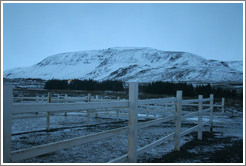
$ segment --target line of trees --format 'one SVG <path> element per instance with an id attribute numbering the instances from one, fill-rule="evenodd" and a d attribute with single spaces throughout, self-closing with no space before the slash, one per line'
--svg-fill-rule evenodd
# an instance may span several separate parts
<path id="1" fill-rule="evenodd" d="M 204 97 L 209 97 L 210 94 L 214 94 L 216 98 L 224 97 L 229 98 L 242 98 L 243 94 L 244 93 L 237 93 L 236 89 L 229 90 L 231 89 L 224 89 L 220 87 L 214 87 L 209 84 L 205 85 L 199 85 L 195 87 L 191 84 L 187 84 L 186 82 L 181 82 L 177 83 L 157 81 L 153 82 L 146 84 L 141 85 L 140 83 L 139 89 L 141 92 L 153 94 L 157 94 L 176 95 L 176 91 L 178 90 L 182 90 L 183 91 L 183 95 L 186 96 L 193 97 L 199 95 L 204 95 Z M 68 80 L 63 80 L 51 79 L 53 80 L 48 80 L 45 84 L 45 89 L 49 89 L 72 90 L 85 90 L 94 91 L 99 90 L 103 91 L 107 90 L 118 91 L 123 91 L 124 89 L 123 82 L 118 80 L 106 80 L 101 82 L 90 79 L 86 80 L 81 80 L 75 79 L 69 82 Z"/>
<path id="2" fill-rule="evenodd" d="M 104 90 L 121 91 L 124 89 L 122 81 L 114 80 L 106 80 L 101 82 L 90 79 L 86 80 L 81 80 L 75 79 L 69 82 L 68 80 L 64 80 L 52 79 L 53 80 L 48 80 L 45 84 L 44 88 L 47 89 L 51 89 L 70 90 L 88 90 L 92 91 L 99 90 L 106 91 Z"/>
<path id="3" fill-rule="evenodd" d="M 160 94 L 175 95 L 177 90 L 182 90 L 184 96 L 188 96 L 190 97 L 198 95 L 204 95 L 204 97 L 209 97 L 210 94 L 214 94 L 217 98 L 223 97 L 232 98 L 238 98 L 242 97 L 241 94 L 238 94 L 235 89 L 231 90 L 227 89 L 223 89 L 219 87 L 213 87 L 209 84 L 205 85 L 199 85 L 195 87 L 191 84 L 188 84 L 184 82 L 176 83 L 168 82 L 156 81 L 158 82 L 154 82 L 144 85 L 140 86 L 141 91 L 145 93 Z"/>

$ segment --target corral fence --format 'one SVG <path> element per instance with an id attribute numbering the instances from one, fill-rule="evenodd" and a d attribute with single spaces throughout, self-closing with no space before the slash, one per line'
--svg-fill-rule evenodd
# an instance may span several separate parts
<path id="1" fill-rule="evenodd" d="M 213 111 L 214 107 L 221 107 L 222 119 L 224 119 L 224 99 L 223 97 L 221 105 L 215 105 L 213 94 L 211 94 L 209 98 L 204 98 L 200 94 L 197 99 L 184 100 L 182 96 L 182 91 L 177 91 L 176 97 L 172 98 L 151 99 L 139 100 L 138 97 L 138 83 L 130 82 L 129 85 L 129 100 L 121 100 L 102 102 L 103 101 L 95 102 L 73 103 L 13 103 L 13 88 L 9 85 L 4 85 L 3 98 L 3 162 L 5 163 L 14 162 L 29 158 L 46 154 L 63 149 L 65 149 L 94 141 L 115 136 L 126 132 L 128 136 L 128 153 L 124 155 L 109 161 L 110 163 L 117 162 L 123 162 L 136 163 L 138 155 L 147 151 L 159 145 L 164 143 L 168 140 L 174 140 L 175 145 L 174 149 L 179 152 L 181 143 L 181 137 L 195 131 L 198 133 L 198 139 L 202 141 L 202 133 L 204 130 L 203 126 L 208 124 L 211 133 L 213 130 Z M 44 112 L 48 113 L 65 112 L 71 112 L 85 110 L 89 110 L 105 108 L 121 108 L 124 107 L 128 108 L 128 126 L 118 128 L 84 136 L 64 140 L 32 147 L 30 148 L 12 151 L 10 150 L 11 140 L 11 136 L 12 114 L 17 113 L 33 113 Z M 139 129 L 159 124 L 167 121 L 175 121 L 176 125 L 175 132 L 169 134 L 141 148 L 137 149 L 137 132 Z M 159 118 L 145 122 L 138 123 L 138 110 L 139 106 L 154 104 L 166 105 L 175 103 L 175 113 L 171 116 Z M 197 125 L 181 132 L 182 121 L 190 117 L 197 117 Z M 197 112 L 188 113 L 186 114 L 182 113 L 182 106 L 194 106 L 198 107 Z M 209 114 L 209 120 L 204 121 L 203 116 L 205 113 Z"/>
<path id="2" fill-rule="evenodd" d="M 107 101 L 111 101 L 112 99 L 108 97 L 105 97 L 103 98 L 98 95 L 94 96 L 90 95 L 92 94 L 90 93 L 89 92 L 87 96 L 76 96 L 78 97 L 72 96 L 68 96 L 68 94 L 55 94 L 57 93 L 51 94 L 53 93 L 49 92 L 45 95 L 27 96 L 20 95 L 15 97 L 14 98 L 14 102 L 28 103 L 32 103 L 34 102 L 39 103 L 43 103 L 47 102 L 58 103 L 75 102 L 79 102 L 102 101 L 100 100 Z M 117 100 L 119 100 L 119 96 L 118 95 Z"/>
<path id="3" fill-rule="evenodd" d="M 96 102 L 110 102 L 114 101 L 125 100 L 126 99 L 120 99 L 120 97 L 119 96 L 112 98 L 108 96 L 103 96 L 103 97 L 98 95 L 92 96 L 89 92 L 87 96 L 78 96 L 76 97 L 72 96 L 68 96 L 68 94 L 61 94 L 48 92 L 47 95 L 26 96 L 21 95 L 14 97 L 13 98 L 13 103 L 64 103 L 75 103 Z M 92 113 L 94 113 L 97 118 L 99 114 L 105 114 L 105 112 L 108 116 L 110 113 L 109 114 L 110 111 L 104 111 L 101 109 L 89 110 L 84 109 L 75 112 L 85 113 L 87 117 L 87 125 L 89 125 L 90 118 Z M 46 131 L 50 130 L 50 118 L 54 113 L 54 111 L 52 112 L 46 112 Z M 38 115 L 38 111 L 34 116 L 27 116 L 21 117 L 17 116 L 13 116 L 13 119 L 18 118 L 16 119 L 29 118 L 35 118 L 44 116 L 42 115 Z M 110 112 L 115 112 L 115 115 L 112 116 L 116 117 L 116 119 L 117 123 L 119 120 L 120 112 L 122 112 L 120 108 L 115 110 Z M 64 112 L 64 116 L 67 116 L 69 111 L 61 111 Z M 125 113 L 121 113 L 122 116 Z M 55 113 L 59 113 L 58 111 Z M 126 117 L 126 112 L 125 115 Z"/>

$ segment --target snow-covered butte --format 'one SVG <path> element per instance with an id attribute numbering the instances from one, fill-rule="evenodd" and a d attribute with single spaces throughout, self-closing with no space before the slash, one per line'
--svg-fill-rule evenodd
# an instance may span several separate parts
<path id="1" fill-rule="evenodd" d="M 164 51 L 146 47 L 116 47 L 105 49 L 63 53 L 50 56 L 46 58 L 42 61 L 30 67 L 17 68 L 4 71 L 3 78 L 30 78 L 53 79 L 92 79 L 97 80 L 114 79 L 126 81 L 137 81 L 141 82 L 160 81 L 208 81 L 213 82 L 228 81 L 243 82 L 243 61 L 227 61 L 209 60 L 194 54 L 176 51 Z"/>

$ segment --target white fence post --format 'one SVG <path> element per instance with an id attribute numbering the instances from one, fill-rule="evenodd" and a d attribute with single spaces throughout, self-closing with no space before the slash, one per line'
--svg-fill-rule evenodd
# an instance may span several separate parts
<path id="1" fill-rule="evenodd" d="M 118 123 L 119 119 L 119 108 L 117 108 L 116 111 L 116 120 Z M 120 99 L 119 95 L 117 98 L 118 102 Z"/>
<path id="2" fill-rule="evenodd" d="M 201 140 L 202 140 L 202 117 L 203 103 L 203 95 L 199 95 L 198 97 L 199 101 L 198 116 L 198 139 Z"/>
<path id="3" fill-rule="evenodd" d="M 48 111 L 46 114 L 46 130 L 47 132 L 50 128 L 50 114 Z M 48 92 L 48 103 L 51 103 L 51 92 Z"/>
<path id="4" fill-rule="evenodd" d="M 91 93 L 88 93 L 88 99 L 87 97 L 89 103 L 91 100 Z"/>
<path id="5" fill-rule="evenodd" d="M 98 118 L 98 111 L 96 110 L 95 114 L 95 118 Z"/>
<path id="6" fill-rule="evenodd" d="M 147 118 L 149 118 L 149 105 L 147 105 Z"/>
<path id="7" fill-rule="evenodd" d="M 87 125 L 89 125 L 90 117 L 90 113 L 87 109 L 86 111 L 87 115 Z"/>
<path id="8" fill-rule="evenodd" d="M 6 163 L 10 162 L 10 154 L 11 140 L 12 118 L 12 114 L 13 96 L 13 88 L 9 85 L 4 84 L 3 93 L 3 162 Z"/>
<path id="9" fill-rule="evenodd" d="M 48 131 L 50 128 L 50 113 L 48 111 L 46 114 L 46 130 Z"/>
<path id="10" fill-rule="evenodd" d="M 39 97 L 40 96 L 36 95 L 36 100 L 35 98 L 36 103 L 38 103 Z"/>
<path id="11" fill-rule="evenodd" d="M 209 122 L 210 126 L 209 124 L 210 130 L 210 132 L 213 132 L 213 106 L 214 98 L 213 94 L 210 94 L 210 119 L 209 117 L 210 124 Z"/>
<path id="12" fill-rule="evenodd" d="M 181 122 L 182 106 L 182 91 L 177 91 L 176 94 L 176 100 L 177 98 L 176 107 L 176 123 L 175 138 L 175 148 L 173 148 L 177 151 L 181 150 L 180 149 L 180 138 Z"/>
<path id="13" fill-rule="evenodd" d="M 224 121 L 224 108 L 225 98 L 222 98 L 222 105 L 221 103 L 222 107 L 222 113 L 221 111 L 223 119 Z"/>
<path id="14" fill-rule="evenodd" d="M 129 85 L 129 123 L 128 140 L 128 162 L 132 163 L 136 163 L 137 161 L 137 117 L 138 99 L 138 83 L 134 82 L 130 82 Z"/>
<path id="15" fill-rule="evenodd" d="M 51 103 L 51 92 L 48 92 L 48 103 Z"/>
<path id="16" fill-rule="evenodd" d="M 156 118 L 156 111 L 154 111 L 154 118 Z M 156 106 L 156 104 L 153 105 Z M 155 108 L 155 107 L 154 106 L 154 108 Z"/>
<path id="17" fill-rule="evenodd" d="M 25 96 L 23 95 L 21 95 L 21 101 L 19 102 L 23 102 L 24 101 L 23 97 Z"/>
<path id="18" fill-rule="evenodd" d="M 116 122 L 120 121 L 119 120 L 119 110 L 120 109 L 116 108 Z"/>
<path id="19" fill-rule="evenodd" d="M 222 108 L 221 114 L 222 112 L 222 121 L 223 127 L 225 122 L 224 114 L 224 110 L 225 98 L 222 98 L 222 104 L 221 102 L 222 107 L 221 110 Z M 224 132 L 222 132 L 222 135 L 224 135 Z"/>
<path id="20" fill-rule="evenodd" d="M 45 98 L 43 94 L 42 96 L 42 102 L 46 101 L 45 100 Z"/>
<path id="21" fill-rule="evenodd" d="M 68 97 L 66 93 L 64 96 L 64 104 L 66 101 L 67 96 Z M 66 113 L 65 111 L 64 116 L 67 116 L 67 112 Z"/>

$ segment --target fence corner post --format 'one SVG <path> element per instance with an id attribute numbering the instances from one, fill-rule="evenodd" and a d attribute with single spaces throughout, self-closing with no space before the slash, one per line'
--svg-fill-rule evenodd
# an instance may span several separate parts
<path id="1" fill-rule="evenodd" d="M 177 91 L 176 94 L 176 100 L 177 98 L 176 107 L 176 123 L 175 138 L 175 145 L 174 149 L 177 151 L 181 150 L 180 149 L 180 136 L 181 126 L 181 122 L 182 106 L 182 91 Z"/>
<path id="2" fill-rule="evenodd" d="M 209 122 L 210 120 L 209 126 L 211 134 L 213 131 L 213 109 L 214 95 L 212 94 L 210 94 L 210 115 Z"/>
<path id="3" fill-rule="evenodd" d="M 202 117 L 203 103 L 203 95 L 199 95 L 198 97 L 199 101 L 198 112 L 198 140 L 202 140 Z"/>
<path id="4" fill-rule="evenodd" d="M 11 85 L 4 84 L 3 89 L 3 162 L 6 163 L 10 162 L 10 156 L 11 138 L 11 134 L 12 126 L 11 128 L 12 121 L 13 97 L 13 89 L 11 86 Z"/>
<path id="5" fill-rule="evenodd" d="M 128 162 L 131 163 L 136 163 L 137 161 L 137 121 L 138 121 L 137 117 L 138 99 L 138 83 L 134 82 L 129 82 L 129 122 L 128 139 Z"/>

